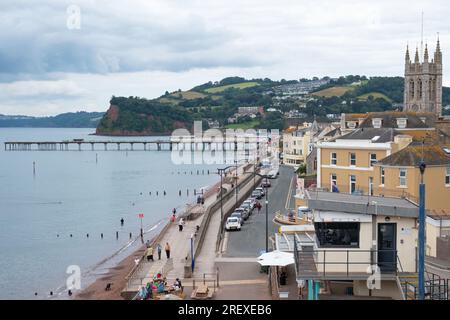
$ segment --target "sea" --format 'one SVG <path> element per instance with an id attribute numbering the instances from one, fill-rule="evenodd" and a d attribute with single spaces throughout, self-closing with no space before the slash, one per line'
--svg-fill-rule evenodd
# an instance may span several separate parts
<path id="1" fill-rule="evenodd" d="M 170 151 L 144 151 L 142 146 L 135 145 L 135 150 L 131 151 L 129 146 L 123 144 L 120 151 L 113 145 L 108 146 L 109 151 L 104 151 L 103 145 L 97 145 L 93 152 L 88 144 L 79 152 L 77 146 L 68 151 L 5 151 L 4 141 L 59 141 L 76 139 L 117 141 L 138 140 L 144 141 L 165 139 L 169 137 L 108 137 L 94 136 L 91 128 L 72 129 L 52 128 L 0 128 L 0 299 L 67 299 L 67 281 L 76 271 L 81 273 L 81 289 L 85 288 L 96 279 L 138 248 L 141 243 L 139 235 L 142 221 L 146 240 L 155 236 L 169 219 L 173 208 L 181 214 L 187 205 L 196 201 L 195 191 L 212 187 L 219 179 L 216 173 L 218 165 L 196 164 L 175 164 L 172 160 Z"/>

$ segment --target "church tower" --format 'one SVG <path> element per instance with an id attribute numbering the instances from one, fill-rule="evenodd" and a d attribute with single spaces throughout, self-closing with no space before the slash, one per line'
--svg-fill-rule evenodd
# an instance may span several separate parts
<path id="1" fill-rule="evenodd" d="M 434 52 L 434 58 L 430 59 L 427 45 L 425 48 L 423 62 L 420 61 L 418 48 L 416 48 L 414 63 L 410 60 L 409 47 L 407 47 L 405 58 L 405 75 L 404 98 L 404 111 L 421 112 L 430 112 L 439 117 L 442 113 L 442 53 L 440 49 L 440 43 L 438 38 L 435 54 Z"/>

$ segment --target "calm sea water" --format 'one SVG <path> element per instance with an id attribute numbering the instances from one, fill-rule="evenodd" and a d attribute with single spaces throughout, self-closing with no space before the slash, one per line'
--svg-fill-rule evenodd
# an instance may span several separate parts
<path id="1" fill-rule="evenodd" d="M 168 218 L 173 207 L 177 207 L 180 212 L 187 203 L 195 201 L 193 190 L 212 185 L 219 179 L 214 173 L 218 165 L 173 165 L 168 151 L 126 151 L 124 145 L 121 151 L 86 151 L 67 151 L 20 151 L 14 152 L 4 151 L 3 141 L 36 141 L 43 140 L 54 141 L 78 138 L 106 140 L 127 140 L 127 138 L 111 138 L 88 136 L 94 129 L 46 129 L 24 128 L 0 128 L 0 299 L 47 299 L 51 290 L 58 297 L 65 297 L 66 269 L 71 265 L 79 265 L 83 274 L 82 287 L 86 287 L 95 277 L 101 274 L 135 249 L 140 241 L 129 241 L 129 232 L 137 236 L 140 228 L 139 213 L 144 213 L 144 228 L 147 232 L 146 238 L 153 236 Z M 125 219 L 125 226 L 120 226 L 120 218 Z M 33 162 L 36 162 L 36 172 L 33 176 Z M 181 196 L 177 195 L 180 189 L 184 190 Z M 157 138 L 132 138 L 148 140 Z M 116 231 L 120 232 L 116 241 Z M 185 192 L 190 189 L 189 197 Z M 163 196 L 164 189 L 168 195 Z M 99 237 L 102 232 L 105 238 Z"/>

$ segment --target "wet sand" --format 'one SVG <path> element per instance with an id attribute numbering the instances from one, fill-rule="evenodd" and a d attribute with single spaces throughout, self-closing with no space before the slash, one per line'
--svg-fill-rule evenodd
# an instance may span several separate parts
<path id="1" fill-rule="evenodd" d="M 145 252 L 145 245 L 142 245 L 140 248 L 124 259 L 114 267 L 110 269 L 106 275 L 99 278 L 89 286 L 78 294 L 75 295 L 74 299 L 79 300 L 125 300 L 121 297 L 121 293 L 127 282 L 126 277 L 132 270 L 135 265 L 134 260 L 143 256 Z M 111 283 L 111 290 L 107 291 L 105 289 L 108 283 Z"/>

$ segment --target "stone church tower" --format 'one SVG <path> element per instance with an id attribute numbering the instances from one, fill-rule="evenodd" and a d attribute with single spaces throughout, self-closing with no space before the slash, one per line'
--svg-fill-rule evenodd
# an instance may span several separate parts
<path id="1" fill-rule="evenodd" d="M 423 62 L 420 62 L 418 49 L 416 49 L 414 62 L 410 61 L 409 48 L 407 48 L 405 59 L 405 75 L 404 98 L 404 111 L 421 112 L 431 112 L 439 117 L 442 113 L 442 75 L 443 71 L 442 62 L 442 53 L 440 49 L 440 43 L 438 38 L 435 54 L 433 59 L 429 62 L 429 55 L 427 45 L 425 48 Z"/>

